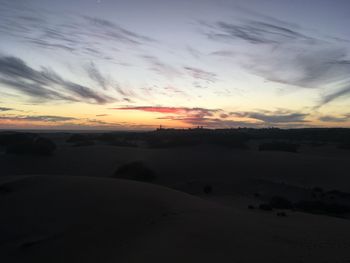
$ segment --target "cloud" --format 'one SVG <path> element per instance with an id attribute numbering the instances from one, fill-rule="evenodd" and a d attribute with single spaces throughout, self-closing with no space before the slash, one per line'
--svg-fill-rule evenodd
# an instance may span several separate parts
<path id="1" fill-rule="evenodd" d="M 68 121 L 77 120 L 76 118 L 70 117 L 59 116 L 43 115 L 24 116 L 22 115 L 9 115 L 1 116 L 0 114 L 0 120 L 19 121 L 23 121 L 42 122 L 55 122 L 53 123 L 60 122 L 64 122 Z"/>
<path id="2" fill-rule="evenodd" d="M 302 126 L 309 122 L 306 118 L 310 115 L 309 114 L 280 109 L 275 111 L 265 111 L 265 110 L 250 112 L 226 112 L 221 109 L 211 109 L 195 107 L 194 108 L 180 107 L 141 106 L 130 106 L 126 107 L 114 108 L 116 110 L 133 110 L 149 112 L 153 112 L 165 115 L 166 116 L 156 117 L 160 120 L 165 120 L 180 121 L 186 124 L 189 124 L 197 126 L 203 126 L 212 128 L 235 127 L 264 127 L 268 126 L 293 127 Z"/>
<path id="3" fill-rule="evenodd" d="M 133 32 L 122 27 L 108 20 L 94 17 L 84 16 L 84 18 L 89 24 L 98 28 L 102 30 L 102 32 L 98 33 L 102 36 L 110 37 L 110 38 L 130 44 L 135 44 L 139 45 L 143 43 L 144 42 L 152 42 L 156 41 L 152 38 Z"/>
<path id="4" fill-rule="evenodd" d="M 200 59 L 203 55 L 200 51 L 190 46 L 187 46 L 186 49 L 189 54 L 196 59 Z"/>
<path id="5" fill-rule="evenodd" d="M 156 42 L 156 40 L 125 28 L 113 22 L 106 19 L 79 15 L 81 14 L 47 12 L 45 9 L 32 9 L 18 2 L 1 4 L 0 15 L 1 19 L 0 30 L 2 37 L 9 37 L 14 38 L 19 42 L 25 42 L 43 49 L 67 52 L 77 55 L 89 56 L 94 59 L 105 60 L 117 62 L 116 53 L 121 49 L 132 46 L 136 48 L 152 43 Z"/>
<path id="6" fill-rule="evenodd" d="M 216 81 L 217 74 L 197 68 L 193 67 L 184 67 L 184 68 L 190 76 L 196 79 L 203 80 L 209 83 L 217 82 Z"/>
<path id="7" fill-rule="evenodd" d="M 29 96 L 33 99 L 46 100 L 60 100 L 76 102 L 83 102 L 95 104 L 104 104 L 116 101 L 116 99 L 108 96 L 108 95 L 95 91 L 90 88 L 81 85 L 64 79 L 52 70 L 44 67 L 39 70 L 34 69 L 29 66 L 22 60 L 18 58 L 10 56 L 0 56 L 0 83 L 1 83 L 7 86 Z"/>
<path id="8" fill-rule="evenodd" d="M 293 123 L 298 123 L 307 122 L 309 121 L 305 120 L 308 115 L 309 114 L 303 113 L 298 113 L 292 112 L 285 110 L 279 110 L 277 111 L 272 111 L 250 112 L 243 112 L 231 113 L 232 116 L 239 117 L 243 117 L 253 119 L 264 122 L 264 123 L 269 124 Z"/>
<path id="9" fill-rule="evenodd" d="M 342 97 L 349 96 L 350 94 L 350 82 L 349 80 L 349 85 L 342 89 L 328 94 L 323 96 L 322 100 L 318 107 L 320 107 L 332 101 Z"/>
<path id="10" fill-rule="evenodd" d="M 321 116 L 319 119 L 320 121 L 325 122 L 345 122 L 350 121 L 350 114 L 345 114 L 347 115 L 339 116 L 335 116 L 329 115 Z"/>
<path id="11" fill-rule="evenodd" d="M 313 89 L 320 94 L 325 90 L 327 91 L 326 96 L 322 96 L 322 104 L 328 103 L 346 95 L 349 93 L 350 80 L 349 78 L 350 72 L 350 50 L 347 42 L 337 40 L 336 38 L 325 36 L 313 30 L 305 29 L 299 26 L 293 25 L 267 17 L 258 15 L 253 19 L 249 18 L 245 19 L 236 19 L 233 21 L 219 21 L 215 23 L 202 23 L 203 28 L 206 36 L 215 41 L 222 43 L 230 44 L 230 47 L 219 48 L 210 54 L 230 59 L 231 61 L 234 56 L 234 62 L 239 64 L 243 69 L 268 81 L 276 82 L 282 84 L 284 89 L 306 88 Z"/>
<path id="12" fill-rule="evenodd" d="M 350 65 L 350 60 L 340 60 L 332 62 L 333 64 L 344 65 Z"/>
<path id="13" fill-rule="evenodd" d="M 208 27 L 212 30 L 206 34 L 210 39 L 219 40 L 235 40 L 239 39 L 248 42 L 252 44 L 276 44 L 283 43 L 291 41 L 299 40 L 304 41 L 314 41 L 314 39 L 290 28 L 274 24 L 268 22 L 260 21 L 249 20 L 235 23 L 231 23 L 220 21 Z"/>
<path id="14" fill-rule="evenodd" d="M 234 57 L 237 53 L 235 51 L 225 50 L 216 50 L 218 51 L 211 52 L 210 55 L 222 57 Z"/>
<path id="15" fill-rule="evenodd" d="M 180 121 L 186 124 L 188 124 L 194 126 L 202 126 L 208 128 L 220 129 L 221 128 L 231 128 L 246 127 L 250 127 L 255 128 L 261 126 L 261 124 L 252 122 L 235 120 L 223 119 L 214 117 L 198 116 L 163 116 L 165 117 L 160 117 L 156 119 L 163 120 L 165 120 Z"/>
<path id="16" fill-rule="evenodd" d="M 0 107 L 0 112 L 10 111 L 14 110 L 12 108 L 2 107 Z"/>
<path id="17" fill-rule="evenodd" d="M 197 108 L 177 107 L 172 107 L 152 106 L 138 106 L 134 107 L 130 106 L 131 107 L 126 107 L 114 108 L 112 109 L 119 110 L 135 110 L 139 111 L 152 112 L 170 114 L 175 114 L 177 115 L 186 114 L 198 116 L 213 116 L 211 115 L 215 112 L 221 111 L 218 109 L 210 109 L 195 107 Z"/>
<path id="18" fill-rule="evenodd" d="M 114 108 L 117 110 L 134 110 L 164 114 L 166 116 L 157 117 L 158 120 L 164 120 L 179 121 L 185 124 L 189 124 L 195 126 L 203 126 L 211 128 L 237 127 L 242 126 L 248 127 L 252 127 L 254 124 L 248 122 L 244 122 L 229 120 L 225 120 L 215 117 L 218 114 L 223 111 L 220 109 L 211 109 L 196 107 L 192 108 L 184 107 L 171 107 L 149 106 L 138 106 L 136 107 L 128 107 Z"/>
<path id="19" fill-rule="evenodd" d="M 142 58 L 150 65 L 150 69 L 155 72 L 167 78 L 172 79 L 172 78 L 182 76 L 182 73 L 174 67 L 159 60 L 157 57 L 149 55 L 142 55 L 141 58 Z"/>
<path id="20" fill-rule="evenodd" d="M 269 80 L 282 83 L 308 88 L 319 88 L 323 86 L 347 80 L 350 73 L 350 64 L 338 63 L 340 59 L 347 57 L 347 52 L 344 48 L 328 47 L 314 47 L 312 50 L 310 46 L 310 50 L 298 53 L 291 50 L 287 50 L 289 55 L 283 55 L 277 52 L 277 56 L 270 61 L 267 59 L 268 63 L 264 64 L 262 63 L 254 67 L 252 67 L 253 71 Z"/>
<path id="21" fill-rule="evenodd" d="M 83 129 L 94 129 L 109 130 L 124 129 L 128 130 L 132 129 L 136 127 L 137 129 L 137 124 L 108 122 L 100 120 L 88 118 L 77 118 L 64 116 L 44 115 L 19 115 L 10 114 L 6 115 L 0 115 L 0 127 L 7 129 L 21 128 L 25 127 L 26 129 L 31 128 L 59 129 L 69 130 L 76 129 L 82 130 Z"/>
<path id="22" fill-rule="evenodd" d="M 108 81 L 98 69 L 94 63 L 92 62 L 86 66 L 86 70 L 90 78 L 94 81 L 104 89 L 106 90 L 107 88 Z"/>

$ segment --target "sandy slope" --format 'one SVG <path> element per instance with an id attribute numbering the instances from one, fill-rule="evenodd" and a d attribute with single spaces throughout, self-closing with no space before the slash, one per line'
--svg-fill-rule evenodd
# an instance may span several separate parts
<path id="1" fill-rule="evenodd" d="M 28 177 L 1 178 L 0 197 L 0 246 L 1 262 L 259 262 L 350 262 L 350 221 L 327 217 L 294 213 L 285 218 L 277 217 L 273 214 L 259 211 L 239 210 L 221 206 L 184 193 L 157 186 L 135 182 L 104 178 L 51 176 L 32 176 Z"/>

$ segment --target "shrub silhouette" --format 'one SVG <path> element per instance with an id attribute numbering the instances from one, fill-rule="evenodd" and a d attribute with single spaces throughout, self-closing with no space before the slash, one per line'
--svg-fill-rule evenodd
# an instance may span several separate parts
<path id="1" fill-rule="evenodd" d="M 259 193 L 255 192 L 254 195 L 255 198 L 258 198 L 262 195 Z"/>
<path id="2" fill-rule="evenodd" d="M 271 211 L 274 209 L 270 206 L 272 205 L 266 204 L 260 204 L 259 207 L 259 209 L 266 211 Z"/>
<path id="3" fill-rule="evenodd" d="M 36 135 L 32 134 L 10 134 L 6 138 L 2 138 L 3 140 L 3 145 L 5 145 L 7 154 L 30 155 L 52 155 L 56 149 L 56 146 L 54 142 L 47 138 L 40 137 Z"/>
<path id="4" fill-rule="evenodd" d="M 205 185 L 203 189 L 203 190 L 205 194 L 209 194 L 212 193 L 213 190 L 211 185 Z"/>
<path id="5" fill-rule="evenodd" d="M 87 141 L 81 141 L 76 143 L 71 146 L 75 147 L 82 147 L 95 145 L 95 142 L 90 140 L 85 140 Z"/>
<path id="6" fill-rule="evenodd" d="M 141 181 L 146 182 L 152 182 L 156 179 L 156 175 L 154 171 L 148 167 L 143 163 L 139 161 L 135 161 L 137 162 L 132 162 L 124 165 L 118 168 L 114 176 L 117 178 L 121 178 L 125 179 Z"/>
<path id="7" fill-rule="evenodd" d="M 7 194 L 13 192 L 13 189 L 8 186 L 5 184 L 4 185 L 0 185 L 0 194 Z"/>
<path id="8" fill-rule="evenodd" d="M 339 149 L 350 150 L 350 142 L 345 142 L 343 143 L 338 145 L 338 147 Z"/>
<path id="9" fill-rule="evenodd" d="M 95 139 L 106 144 L 115 146 L 126 147 L 138 147 L 140 142 L 144 142 L 148 136 L 147 133 L 139 133 L 137 132 L 133 133 L 123 132 L 120 132 L 116 133 L 107 133 L 97 136 Z"/>
<path id="10" fill-rule="evenodd" d="M 278 151 L 291 152 L 296 153 L 298 149 L 298 145 L 296 144 L 284 142 L 270 142 L 268 143 L 263 143 L 259 145 L 259 151 Z"/>
<path id="11" fill-rule="evenodd" d="M 95 143 L 92 136 L 90 136 L 82 134 L 74 134 L 69 137 L 66 142 L 70 143 L 74 143 L 73 144 L 72 146 L 76 147 L 89 146 L 96 144 Z"/>
<path id="12" fill-rule="evenodd" d="M 289 209 L 293 208 L 293 206 L 292 202 L 285 198 L 280 196 L 273 196 L 270 200 L 269 204 L 270 204 L 271 207 L 278 209 Z"/>
<path id="13" fill-rule="evenodd" d="M 285 217 L 288 215 L 286 213 L 282 211 L 283 212 L 277 212 L 276 215 L 280 217 Z"/>
<path id="14" fill-rule="evenodd" d="M 319 187 L 314 187 L 312 190 L 312 191 L 322 193 L 324 191 L 323 188 Z"/>
<path id="15" fill-rule="evenodd" d="M 43 155 L 52 155 L 55 150 L 56 150 L 56 146 L 54 142 L 49 139 L 40 137 L 35 140 L 34 139 L 33 148 L 33 152 L 34 154 Z"/>
<path id="16" fill-rule="evenodd" d="M 335 214 L 342 214 L 349 213 L 350 211 L 350 207 L 348 206 L 343 205 L 335 203 L 328 203 L 321 201 L 309 201 L 304 200 L 297 202 L 295 205 L 297 209 L 307 212 L 314 213 Z"/>
<path id="17" fill-rule="evenodd" d="M 89 140 L 88 136 L 81 134 L 72 134 L 67 140 L 68 143 L 74 143 L 83 142 Z"/>

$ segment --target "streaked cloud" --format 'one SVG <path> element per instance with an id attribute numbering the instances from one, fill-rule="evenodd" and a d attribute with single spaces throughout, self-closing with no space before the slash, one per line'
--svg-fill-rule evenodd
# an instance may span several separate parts
<path id="1" fill-rule="evenodd" d="M 197 68 L 193 67 L 184 67 L 188 74 L 195 79 L 203 80 L 204 81 L 208 83 L 212 83 L 217 81 L 217 74 Z"/>
<path id="2" fill-rule="evenodd" d="M 218 109 L 213 109 L 197 108 L 177 107 L 172 107 L 152 106 L 139 106 L 133 107 L 132 106 L 128 107 L 112 108 L 115 110 L 132 110 L 150 112 L 170 114 L 178 114 L 176 115 L 183 114 L 187 114 L 201 116 L 211 116 L 216 112 L 221 111 Z"/>
<path id="3" fill-rule="evenodd" d="M 90 78 L 94 81 L 101 87 L 105 90 L 107 89 L 108 81 L 106 77 L 102 74 L 95 64 L 96 63 L 90 62 L 85 68 Z"/>
<path id="4" fill-rule="evenodd" d="M 2 107 L 0 107 L 0 112 L 10 111 L 14 110 L 12 108 Z"/>
<path id="5" fill-rule="evenodd" d="M 64 122 L 68 121 L 77 120 L 77 119 L 72 117 L 56 116 L 46 115 L 48 116 L 36 115 L 27 115 L 29 116 L 21 115 L 0 115 L 0 120 L 19 121 L 39 122 L 54 122 L 52 123 L 60 122 Z"/>
<path id="6" fill-rule="evenodd" d="M 262 111 L 250 112 L 243 112 L 231 113 L 231 115 L 238 117 L 244 117 L 261 121 L 267 124 L 293 123 L 296 123 L 307 122 L 307 120 L 305 120 L 309 115 L 310 114 L 303 113 L 293 112 L 286 110 L 269 111 L 265 111 L 261 110 Z"/>
<path id="7" fill-rule="evenodd" d="M 3 36 L 9 36 L 17 39 L 17 41 L 24 42 L 37 47 L 51 51 L 62 51 L 79 56 L 86 56 L 100 60 L 112 61 L 119 63 L 120 61 L 112 55 L 119 51 L 120 48 L 132 46 L 137 47 L 156 42 L 156 40 L 150 37 L 132 31 L 104 18 L 95 17 L 71 13 L 67 12 L 63 14 L 62 13 L 48 12 L 43 9 L 32 9 L 20 3 L 14 3 L 8 2 L 1 5 L 0 12 L 1 20 L 0 27 L 0 31 Z"/>
<path id="8" fill-rule="evenodd" d="M 252 44 L 279 44 L 296 40 L 301 41 L 315 41 L 312 37 L 307 36 L 293 29 L 274 24 L 268 22 L 260 21 L 248 20 L 250 21 L 241 21 L 234 23 L 220 21 L 216 23 L 209 26 L 210 30 L 206 33 L 209 38 L 217 40 L 234 40 L 238 39 L 246 41 Z"/>
<path id="9" fill-rule="evenodd" d="M 320 94 L 321 100 L 321 105 L 326 104 L 349 94 L 350 78 L 350 65 L 349 60 L 350 54 L 350 50 L 347 42 L 340 41 L 333 37 L 327 37 L 315 31 L 307 30 L 302 27 L 260 16 L 261 20 L 241 19 L 236 19 L 232 21 L 219 21 L 215 23 L 202 23 L 205 33 L 210 39 L 220 43 L 224 42 L 232 45 L 231 48 L 227 47 L 216 50 L 210 54 L 233 60 L 240 63 L 241 67 L 253 74 L 263 78 L 267 81 L 283 84 L 283 89 L 292 88 L 305 88 L 314 89 Z M 246 46 L 242 48 L 241 40 Z M 317 100 L 313 103 L 318 104 Z"/>
<path id="10" fill-rule="evenodd" d="M 345 122 L 350 121 L 350 114 L 347 114 L 345 115 L 336 116 L 330 115 L 321 116 L 319 119 L 320 121 L 325 122 L 336 122 L 337 123 L 341 122 Z"/>
<path id="11" fill-rule="evenodd" d="M 172 65 L 169 64 L 162 61 L 158 58 L 154 56 L 150 55 L 141 55 L 141 59 L 142 57 L 149 65 L 149 69 L 155 72 L 160 75 L 169 79 L 173 79 L 173 78 L 182 76 L 183 74 L 182 72 Z"/>
<path id="12" fill-rule="evenodd" d="M 179 121 L 188 124 L 198 126 L 203 126 L 211 128 L 228 127 L 255 127 L 278 126 L 282 126 L 286 127 L 299 125 L 302 126 L 309 122 L 307 118 L 309 114 L 280 109 L 275 111 L 266 111 L 262 110 L 254 112 L 226 112 L 221 109 L 191 108 L 183 107 L 138 106 L 134 107 L 129 105 L 128 107 L 114 108 L 116 110 L 129 110 L 140 111 L 163 114 L 165 116 L 157 117 L 158 120 L 166 120 Z"/>
<path id="13" fill-rule="evenodd" d="M 88 87 L 66 80 L 49 68 L 42 67 L 40 70 L 36 70 L 28 65 L 22 60 L 16 57 L 10 56 L 0 56 L 0 83 L 8 87 L 28 96 L 33 100 L 49 101 L 50 100 L 58 100 L 76 102 L 82 102 L 96 104 L 104 104 L 116 101 L 116 99 Z"/>
<path id="14" fill-rule="evenodd" d="M 318 106 L 320 107 L 333 101 L 339 98 L 346 97 L 346 96 L 350 96 L 350 78 L 349 81 L 349 86 L 347 86 L 341 89 L 327 94 L 323 96 L 321 102 Z"/>

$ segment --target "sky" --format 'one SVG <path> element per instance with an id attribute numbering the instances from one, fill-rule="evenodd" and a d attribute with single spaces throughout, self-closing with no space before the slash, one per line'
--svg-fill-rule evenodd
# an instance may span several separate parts
<path id="1" fill-rule="evenodd" d="M 39 0 L 0 0 L 0 129 L 109 130 L 148 130 L 161 126 L 169 128 L 187 128 L 201 126 L 209 128 L 266 127 L 292 128 L 307 127 L 350 127 L 350 17 L 348 13 L 350 2 L 346 0 L 130 0 L 63 0 L 59 1 Z"/>

